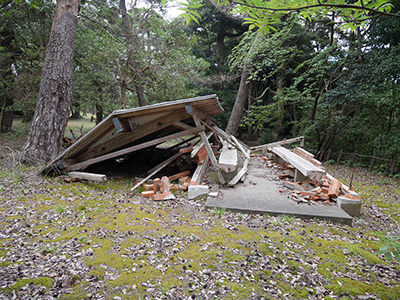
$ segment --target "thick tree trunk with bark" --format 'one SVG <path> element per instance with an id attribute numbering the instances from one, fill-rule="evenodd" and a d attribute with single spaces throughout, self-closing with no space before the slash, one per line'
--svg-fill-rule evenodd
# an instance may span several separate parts
<path id="1" fill-rule="evenodd" d="M 34 115 L 31 124 L 26 141 L 22 148 L 23 156 L 25 162 L 35 164 L 45 163 L 58 155 L 61 149 L 62 141 L 67 124 L 72 102 L 73 92 L 73 58 L 79 0 L 57 0 L 56 10 L 50 37 L 46 52 L 45 60 L 42 71 L 39 94 Z"/>

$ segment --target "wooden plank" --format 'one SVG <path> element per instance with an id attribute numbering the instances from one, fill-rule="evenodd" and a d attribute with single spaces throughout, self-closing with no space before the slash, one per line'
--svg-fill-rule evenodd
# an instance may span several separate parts
<path id="1" fill-rule="evenodd" d="M 277 155 L 281 158 L 288 162 L 295 168 L 305 176 L 311 179 L 316 181 L 321 182 L 323 178 L 326 174 L 326 171 L 318 167 L 287 149 L 281 146 L 275 146 L 277 147 L 272 147 L 271 151 Z"/>
<path id="2" fill-rule="evenodd" d="M 221 184 L 225 184 L 225 181 L 222 174 L 220 169 L 218 167 L 218 163 L 216 159 L 213 151 L 210 144 L 209 143 L 206 135 L 203 128 L 203 130 L 199 132 L 199 133 L 204 144 L 206 148 L 214 169 L 217 174 L 218 177 Z M 192 115 L 193 118 L 195 123 L 198 128 L 202 127 L 205 128 L 201 124 L 199 117 L 197 116 L 196 112 L 190 105 L 186 105 L 185 107 L 188 114 Z"/>
<path id="3" fill-rule="evenodd" d="M 208 165 L 209 160 L 209 156 L 207 156 L 207 157 L 203 162 L 199 162 L 197 167 L 191 178 L 190 183 L 190 185 L 197 185 L 201 184 L 205 171 Z"/>
<path id="4" fill-rule="evenodd" d="M 321 166 L 322 164 L 323 163 L 314 158 L 314 155 L 306 150 L 300 147 L 297 147 L 292 151 L 296 154 L 311 162 L 312 163 L 317 166 Z"/>
<path id="5" fill-rule="evenodd" d="M 172 181 L 179 178 L 190 174 L 190 172 L 191 171 L 187 170 L 171 176 L 169 176 L 169 180 Z"/>
<path id="6" fill-rule="evenodd" d="M 72 165 L 66 168 L 66 171 L 79 170 L 83 169 L 90 165 L 113 158 L 128 154 L 141 149 L 160 144 L 166 141 L 183 136 L 192 134 L 200 132 L 204 130 L 204 126 L 200 126 L 202 127 L 197 127 L 192 129 L 173 134 L 160 138 L 147 142 L 124 149 L 107 154 L 94 158 L 88 160 L 83 162 Z"/>
<path id="7" fill-rule="evenodd" d="M 241 143 L 232 135 L 231 134 L 231 138 L 236 145 L 238 149 L 239 150 L 244 154 L 247 159 L 251 159 L 250 158 L 249 152 L 248 154 L 247 152 L 243 147 Z"/>
<path id="8" fill-rule="evenodd" d="M 164 162 L 161 162 L 161 163 L 157 165 L 151 169 L 147 171 L 147 174 L 152 174 L 154 171 L 160 169 L 158 168 L 164 164 Z M 178 157 L 184 154 L 185 153 L 181 151 L 177 152 L 181 154 L 176 157 Z"/>
<path id="9" fill-rule="evenodd" d="M 179 110 L 180 111 L 175 111 L 162 117 L 156 119 L 150 122 L 132 130 L 132 131 L 123 133 L 116 135 L 111 139 L 101 144 L 96 146 L 89 149 L 84 153 L 77 157 L 78 161 L 84 161 L 90 158 L 96 157 L 105 154 L 122 147 L 127 144 L 146 136 L 159 130 L 165 128 L 178 121 L 183 120 L 189 118 L 185 111 Z"/>
<path id="10" fill-rule="evenodd" d="M 200 149 L 204 146 L 204 142 L 201 142 L 201 143 L 195 146 L 192 151 L 190 155 L 191 158 L 194 158 Z M 211 139 L 210 138 L 213 134 L 213 132 L 211 132 L 211 134 L 210 132 L 208 136 L 207 134 L 207 140 Z"/>
<path id="11" fill-rule="evenodd" d="M 244 164 L 241 170 L 236 175 L 228 184 L 229 187 L 231 187 L 235 186 L 238 182 L 242 180 L 242 179 L 246 174 L 248 170 L 248 166 L 250 158 L 250 155 L 251 151 L 249 150 L 247 150 L 248 158 L 246 157 Z"/>
<path id="12" fill-rule="evenodd" d="M 176 127 L 182 130 L 186 130 L 194 128 L 191 126 L 186 124 L 186 123 L 181 122 L 177 122 L 171 125 L 175 127 Z"/>
<path id="13" fill-rule="evenodd" d="M 93 181 L 97 181 L 102 182 L 107 180 L 106 175 L 102 174 L 89 173 L 85 172 L 69 172 L 68 175 L 73 178 L 83 179 Z"/>
<path id="14" fill-rule="evenodd" d="M 280 141 L 262 145 L 249 148 L 253 151 L 261 150 L 266 148 L 270 148 L 283 145 L 297 142 L 304 143 L 304 136 L 299 136 L 301 137 L 298 137 L 290 139 Z"/>
<path id="15" fill-rule="evenodd" d="M 133 191 L 153 176 L 162 169 L 182 155 L 184 153 L 179 152 L 177 153 L 160 164 L 159 164 L 157 169 L 156 169 L 150 174 L 139 182 L 132 188 L 131 187 L 131 191 Z M 154 184 L 154 187 L 156 187 L 156 184 Z"/>

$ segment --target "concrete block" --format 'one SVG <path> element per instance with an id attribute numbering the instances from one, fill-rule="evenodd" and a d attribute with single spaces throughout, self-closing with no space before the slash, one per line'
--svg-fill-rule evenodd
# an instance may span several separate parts
<path id="1" fill-rule="evenodd" d="M 188 199 L 191 200 L 201 199 L 203 197 L 207 197 L 209 193 L 209 187 L 205 185 L 190 185 L 188 189 Z"/>
<path id="2" fill-rule="evenodd" d="M 360 216 L 361 207 L 362 203 L 360 200 L 356 200 L 350 199 L 343 197 L 338 197 L 337 200 L 338 207 L 339 207 L 351 216 L 353 217 L 357 217 Z"/>

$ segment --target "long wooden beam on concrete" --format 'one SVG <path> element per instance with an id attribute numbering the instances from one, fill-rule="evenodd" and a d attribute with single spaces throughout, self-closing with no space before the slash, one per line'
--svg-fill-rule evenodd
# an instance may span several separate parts
<path id="1" fill-rule="evenodd" d="M 301 157 L 287 149 L 281 146 L 276 146 L 271 148 L 272 152 L 277 155 L 284 160 L 288 162 L 302 174 L 306 177 L 321 182 L 323 178 L 326 174 L 326 171 L 316 166 L 310 162 Z"/>

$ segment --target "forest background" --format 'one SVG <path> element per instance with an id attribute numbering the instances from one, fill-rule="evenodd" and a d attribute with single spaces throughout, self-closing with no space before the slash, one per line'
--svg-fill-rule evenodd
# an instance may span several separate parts
<path id="1" fill-rule="evenodd" d="M 190 13 L 184 11 L 183 17 L 194 20 L 188 24 L 184 18 L 169 19 L 165 17 L 166 7 L 157 1 L 148 1 L 145 7 L 135 2 L 127 5 L 124 1 L 80 1 L 73 64 L 73 98 L 71 118 L 77 118 L 88 112 L 95 114 L 97 123 L 112 110 L 209 94 L 217 94 L 226 112 L 216 120 L 221 127 L 249 142 L 263 143 L 301 135 L 306 136 L 307 148 L 322 160 L 337 159 L 347 152 L 349 162 L 368 165 L 386 173 L 400 174 L 398 155 L 400 148 L 400 105 L 398 80 L 400 64 L 400 19 L 389 15 L 358 17 L 363 26 L 357 26 L 346 21 L 345 11 L 329 10 L 318 15 L 309 16 L 287 13 L 261 34 L 253 28 L 252 15 L 229 14 L 230 7 L 222 7 L 211 1 L 203 0 L 190 5 Z M 0 109 L 1 131 L 12 131 L 13 118 L 17 117 L 29 122 L 34 114 L 45 53 L 51 31 L 55 5 L 52 1 L 28 2 L 2 1 L 0 15 Z M 392 0 L 392 13 L 400 10 L 400 3 Z M 234 106 L 239 96 L 243 98 L 243 107 Z M 374 164 L 374 157 L 382 158 Z"/>

